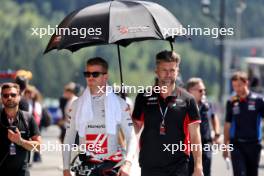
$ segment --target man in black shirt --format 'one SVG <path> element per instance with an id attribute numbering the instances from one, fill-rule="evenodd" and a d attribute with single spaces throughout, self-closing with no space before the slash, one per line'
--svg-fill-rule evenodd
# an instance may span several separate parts
<path id="1" fill-rule="evenodd" d="M 177 77 L 179 69 L 180 57 L 175 52 L 163 51 L 156 55 L 156 73 L 158 80 L 157 86 L 153 88 L 153 92 L 151 95 L 147 94 L 138 94 L 137 96 L 133 113 L 133 117 L 136 133 L 144 126 L 140 139 L 140 149 L 139 160 L 142 176 L 188 176 L 188 162 L 190 151 L 190 142 L 201 147 L 200 132 L 199 126 L 200 120 L 198 109 L 193 97 L 183 89 L 176 86 L 175 81 Z M 195 163 L 194 172 L 195 176 L 202 176 L 202 165 L 201 148 L 192 151 L 194 156 Z"/>
<path id="2" fill-rule="evenodd" d="M 229 143 L 233 145 L 233 151 L 231 151 L 231 157 L 234 175 L 235 176 L 258 176 L 258 168 L 260 159 L 261 149 L 261 142 L 262 136 L 261 121 L 264 116 L 264 100 L 263 96 L 261 96 L 249 90 L 249 82 L 247 74 L 243 72 L 235 72 L 231 78 L 233 90 L 235 91 L 235 95 L 230 98 L 227 102 L 226 109 L 226 116 L 224 130 L 224 140 L 225 144 L 229 144 Z M 224 151 L 223 156 L 225 158 L 230 157 L 228 151 Z"/>
<path id="3" fill-rule="evenodd" d="M 187 81 L 186 86 L 187 91 L 191 93 L 195 98 L 195 99 L 198 104 L 199 111 L 201 118 L 200 130 L 202 143 L 203 147 L 202 157 L 203 165 L 203 171 L 205 176 L 210 176 L 211 174 L 211 167 L 212 151 L 210 148 L 208 151 L 208 145 L 210 147 L 213 142 L 216 143 L 220 143 L 219 141 L 220 133 L 220 129 L 219 120 L 213 109 L 211 104 L 207 101 L 205 96 L 206 90 L 205 86 L 202 79 L 200 78 L 192 77 L 194 78 L 191 78 Z M 189 175 L 191 176 L 193 172 L 193 158 L 191 155 L 190 159 L 189 168 Z M 215 134 L 213 139 L 212 140 L 211 133 L 211 129 L 210 124 L 211 123 L 213 128 L 214 134 Z"/>
<path id="4" fill-rule="evenodd" d="M 29 176 L 29 173 L 27 165 L 29 158 L 29 150 L 40 150 L 40 143 L 41 139 L 38 128 L 34 119 L 31 115 L 26 112 L 19 110 L 18 106 L 20 101 L 19 86 L 14 83 L 4 83 L 2 86 L 2 90 L 1 94 L 2 102 L 4 106 L 3 110 L 0 113 L 0 139 L 1 143 L 0 148 L 0 173 L 4 173 L 9 176 Z"/>

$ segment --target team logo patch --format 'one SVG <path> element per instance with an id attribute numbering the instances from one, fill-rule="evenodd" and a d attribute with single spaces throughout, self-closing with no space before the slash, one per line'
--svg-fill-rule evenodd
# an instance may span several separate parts
<path id="1" fill-rule="evenodd" d="M 256 105 L 255 101 L 249 101 L 248 105 L 248 109 L 249 111 L 253 111 L 256 110 L 255 103 Z"/>
<path id="2" fill-rule="evenodd" d="M 239 106 L 235 106 L 231 109 L 233 110 L 233 114 L 236 115 L 240 113 L 240 109 Z"/>
<path id="3" fill-rule="evenodd" d="M 148 100 L 151 101 L 156 101 L 157 99 L 157 97 L 149 97 Z"/>
<path id="4" fill-rule="evenodd" d="M 172 104 L 173 106 L 171 107 L 176 107 L 177 106 L 182 107 L 186 107 L 186 103 L 183 99 L 177 98 L 176 98 L 174 103 Z"/>
<path id="5" fill-rule="evenodd" d="M 150 105 L 154 105 L 158 104 L 157 100 L 159 99 L 156 97 L 150 97 L 148 98 L 147 99 L 147 103 L 145 104 Z"/>
<path id="6" fill-rule="evenodd" d="M 97 154 L 107 154 L 108 152 L 108 135 L 106 134 L 87 134 L 86 137 L 86 146 L 88 151 L 93 152 Z"/>
<path id="7" fill-rule="evenodd" d="M 123 158 L 122 151 L 118 150 L 120 151 L 118 151 L 112 155 L 106 158 L 103 159 L 109 160 L 115 162 L 120 162 L 122 159 Z"/>

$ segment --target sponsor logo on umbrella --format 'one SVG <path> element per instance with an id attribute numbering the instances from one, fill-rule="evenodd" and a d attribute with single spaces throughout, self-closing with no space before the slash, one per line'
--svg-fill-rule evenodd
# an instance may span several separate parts
<path id="1" fill-rule="evenodd" d="M 149 31 L 150 26 L 149 28 L 149 26 L 144 26 L 130 27 L 122 26 L 118 26 L 118 29 L 121 34 L 135 33 L 140 32 L 145 32 Z"/>

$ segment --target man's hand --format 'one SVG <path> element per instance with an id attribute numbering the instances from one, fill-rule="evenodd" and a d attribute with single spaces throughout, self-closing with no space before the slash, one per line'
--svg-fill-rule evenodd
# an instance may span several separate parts
<path id="1" fill-rule="evenodd" d="M 223 151 L 223 158 L 225 159 L 229 158 L 229 154 L 228 150 L 224 150 L 226 151 Z"/>
<path id="2" fill-rule="evenodd" d="M 63 170 L 63 176 L 72 176 L 70 170 Z"/>
<path id="3" fill-rule="evenodd" d="M 224 144 L 227 146 L 230 142 L 230 133 L 231 123 L 229 122 L 225 122 L 224 127 Z M 226 149 L 223 151 L 223 155 L 224 159 L 225 159 L 229 158 L 229 154 L 228 149 Z"/>
<path id="4" fill-rule="evenodd" d="M 126 161 L 121 167 L 119 170 L 118 175 L 116 176 L 129 176 L 130 171 L 131 163 L 130 161 Z"/>
<path id="5" fill-rule="evenodd" d="M 17 129 L 19 128 L 16 128 L 16 132 L 11 131 L 13 130 L 8 129 L 8 138 L 10 141 L 19 145 L 20 144 L 22 139 L 21 140 L 21 135 L 19 130 Z"/>
<path id="6" fill-rule="evenodd" d="M 203 172 L 202 168 L 194 168 L 193 176 L 203 176 L 204 175 Z"/>
<path id="7" fill-rule="evenodd" d="M 219 144 L 217 145 L 221 144 L 220 135 L 215 135 L 213 139 L 213 143 L 215 144 Z"/>
<path id="8" fill-rule="evenodd" d="M 133 120 L 134 130 L 135 128 L 135 133 L 136 135 L 139 134 L 140 131 L 143 126 L 144 123 L 141 121 L 137 120 Z"/>

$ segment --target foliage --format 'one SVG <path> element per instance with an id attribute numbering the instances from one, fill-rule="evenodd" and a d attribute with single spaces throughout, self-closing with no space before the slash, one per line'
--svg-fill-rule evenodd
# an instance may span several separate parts
<path id="1" fill-rule="evenodd" d="M 75 81 L 84 84 L 84 80 L 82 74 L 86 60 L 90 57 L 99 56 L 106 58 L 110 64 L 110 83 L 120 83 L 118 62 L 117 57 L 117 50 L 115 45 L 107 46 L 89 47 L 74 53 L 67 51 L 53 51 L 45 55 L 42 55 L 50 36 L 46 35 L 42 39 L 37 36 L 32 36 L 32 28 L 52 26 L 54 27 L 70 12 L 75 9 L 99 2 L 105 2 L 102 0 L 98 1 L 94 0 L 90 1 L 84 0 L 77 1 L 73 0 L 2 0 L 0 8 L 0 20 L 1 24 L 0 33 L 0 70 L 15 69 L 27 69 L 33 71 L 33 79 L 31 83 L 37 86 L 45 96 L 54 97 L 59 97 L 62 93 L 62 89 L 64 84 L 70 81 Z M 184 81 L 191 77 L 196 76 L 202 77 L 207 85 L 210 94 L 217 95 L 218 89 L 218 83 L 219 63 L 217 59 L 217 45 L 215 45 L 215 39 L 208 37 L 196 36 L 192 36 L 192 41 L 178 41 L 175 45 L 175 50 L 182 56 L 181 73 Z M 155 56 L 156 52 L 166 49 L 170 49 L 168 42 L 154 41 L 146 41 L 132 44 L 126 48 L 121 48 L 122 63 L 124 80 L 126 85 L 149 85 L 153 84 L 155 61 Z M 189 24 L 193 27 L 211 27 L 215 26 L 213 20 L 201 14 L 200 1 L 182 0 L 172 1 L 174 0 L 160 1 L 156 0 L 154 1 L 166 7 L 185 25 Z M 242 37 L 257 37 L 263 35 L 264 29 L 260 19 L 264 16 L 263 8 L 260 1 L 252 0 L 249 4 L 243 16 L 250 16 L 251 20 L 246 20 L 243 26 Z M 232 16 L 227 21 L 228 27 L 234 27 L 235 21 L 234 9 L 235 3 L 228 1 L 227 10 L 227 14 Z M 213 5 L 212 9 L 217 9 L 218 3 Z M 218 10 L 213 10 L 213 13 L 217 14 Z M 258 26 L 258 28 L 252 28 L 252 26 Z"/>

